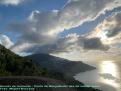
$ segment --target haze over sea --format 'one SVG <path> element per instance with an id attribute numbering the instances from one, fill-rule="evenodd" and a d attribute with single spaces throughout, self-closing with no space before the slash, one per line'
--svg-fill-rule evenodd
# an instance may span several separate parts
<path id="1" fill-rule="evenodd" d="M 96 67 L 98 69 L 94 70 L 85 72 L 77 74 L 78 75 L 74 76 L 76 80 L 78 80 L 84 83 L 93 87 L 95 86 L 98 89 L 102 89 L 104 91 L 121 91 L 121 69 L 120 67 L 121 63 L 120 59 L 119 61 L 113 60 L 103 60 L 101 61 L 86 61 L 86 63 Z"/>

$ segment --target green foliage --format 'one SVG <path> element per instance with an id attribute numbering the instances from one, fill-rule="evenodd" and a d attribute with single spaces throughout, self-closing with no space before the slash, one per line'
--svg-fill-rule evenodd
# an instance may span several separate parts
<path id="1" fill-rule="evenodd" d="M 30 59 L 22 57 L 19 56 L 15 54 L 9 50 L 4 47 L 0 45 L 0 76 L 41 76 L 53 78 L 61 80 L 64 79 L 64 75 L 58 72 L 53 71 L 49 71 L 45 68 L 42 68 Z"/>
<path id="2" fill-rule="evenodd" d="M 21 57 L 15 54 L 9 50 L 4 47 L 0 45 L 0 76 L 8 76 L 12 75 L 13 76 L 39 76 L 47 74 L 47 70 L 44 70 L 38 66 L 33 62 L 32 61 L 32 60 Z"/>
<path id="3" fill-rule="evenodd" d="M 0 76 L 42 76 L 56 79 L 60 80 L 67 84 L 77 84 L 79 83 L 80 85 L 80 82 L 74 80 L 74 79 L 67 77 L 63 74 L 58 72 L 53 71 L 53 72 L 46 70 L 48 69 L 42 68 L 36 64 L 30 59 L 29 59 L 22 57 L 19 56 L 15 54 L 9 50 L 4 47 L 0 45 Z M 98 91 L 100 90 L 96 90 L 91 88 L 85 88 L 83 89 L 78 89 L 75 91 Z M 81 84 L 83 85 L 82 82 Z"/>

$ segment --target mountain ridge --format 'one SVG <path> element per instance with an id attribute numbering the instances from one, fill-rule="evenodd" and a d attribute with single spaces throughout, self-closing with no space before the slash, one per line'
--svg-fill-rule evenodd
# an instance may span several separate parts
<path id="1" fill-rule="evenodd" d="M 55 80 L 55 84 L 60 84 L 60 82 L 61 82 L 67 85 L 69 84 L 72 85 L 79 84 L 83 86 L 84 86 L 84 84 L 78 81 L 77 81 L 73 78 L 65 77 L 65 75 L 59 72 L 52 71 L 48 71 L 48 70 L 42 67 L 37 65 L 33 60 L 23 57 L 19 56 L 16 54 L 12 52 L 8 49 L 7 50 L 4 46 L 0 45 L 0 85 L 4 85 L 8 83 L 11 83 L 8 85 L 12 85 L 12 83 L 16 83 L 13 85 L 20 85 L 21 83 L 25 85 L 29 83 L 28 82 L 31 84 L 36 82 L 38 82 L 38 84 L 41 84 L 41 82 L 45 82 L 44 86 L 45 85 L 48 85 L 49 80 L 51 80 L 51 78 L 54 82 Z M 59 91 L 99 91 L 101 90 L 97 90 L 92 88 L 69 88 L 69 90 L 65 90 L 65 89 Z M 39 90 L 34 90 L 37 91 L 46 91 L 47 89 L 39 88 Z M 48 90 L 49 91 L 56 91 L 59 89 L 55 89 L 53 88 L 54 90 L 48 88 Z M 37 76 L 39 77 L 39 81 L 37 78 L 33 79 L 32 77 L 35 77 L 33 76 Z M 28 79 L 28 75 L 31 78 L 29 79 Z M 27 78 L 24 78 L 25 75 Z M 45 79 L 41 78 L 44 77 Z M 18 78 L 15 77 L 19 76 L 18 77 Z M 9 78 L 12 77 L 14 78 Z M 5 76 L 5 80 L 4 78 Z M 57 81 L 58 80 L 60 81 Z"/>
<path id="2" fill-rule="evenodd" d="M 27 56 L 27 58 L 29 58 L 33 60 L 35 61 L 33 62 L 35 62 L 39 65 L 51 71 L 55 71 L 65 74 L 69 76 L 73 76 L 77 74 L 78 73 L 87 71 L 96 69 L 96 68 L 84 63 L 81 61 L 71 61 L 67 59 L 57 57 L 47 54 L 43 54 L 39 53 L 41 54 L 35 54 Z"/>

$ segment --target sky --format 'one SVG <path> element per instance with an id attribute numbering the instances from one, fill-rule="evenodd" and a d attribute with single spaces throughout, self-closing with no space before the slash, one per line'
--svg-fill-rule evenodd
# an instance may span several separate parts
<path id="1" fill-rule="evenodd" d="M 6 35 L 10 36 L 13 41 L 16 41 L 16 37 L 15 39 L 14 36 L 8 32 L 4 31 L 6 30 L 6 26 L 10 23 L 14 21 L 20 21 L 26 19 L 26 17 L 28 17 L 31 12 L 35 10 L 44 11 L 44 12 L 47 11 L 57 9 L 61 9 L 64 4 L 65 4 L 67 0 L 58 0 L 60 1 L 56 0 L 50 0 L 52 1 L 48 0 L 28 0 L 26 3 L 18 5 L 12 5 L 6 4 L 8 5 L 1 4 L 0 7 L 0 14 L 1 18 L 0 29 L 1 32 L 6 34 Z"/>
<path id="2" fill-rule="evenodd" d="M 97 58 L 99 58 L 98 59 L 105 55 L 105 57 L 112 59 L 112 58 L 119 59 L 121 40 L 121 21 L 120 23 L 121 17 L 121 1 L 119 0 L 0 0 L 0 44 L 4 45 L 5 47 L 18 54 L 24 56 L 29 54 L 44 53 L 50 54 L 72 60 L 77 60 L 90 58 L 86 60 Z M 100 56 L 96 56 L 97 53 L 101 54 Z M 108 55 L 112 55 L 112 57 L 108 57 Z"/>

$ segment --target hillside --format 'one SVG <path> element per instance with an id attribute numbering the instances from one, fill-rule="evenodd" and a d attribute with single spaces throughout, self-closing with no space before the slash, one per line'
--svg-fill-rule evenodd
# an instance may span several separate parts
<path id="1" fill-rule="evenodd" d="M 35 55 L 31 55 L 26 58 L 30 58 L 31 59 L 42 67 L 43 67 L 51 71 L 59 72 L 67 75 L 68 76 L 73 76 L 77 74 L 78 73 L 86 71 L 95 69 L 96 68 L 89 65 L 82 63 L 84 62 L 78 61 L 72 61 L 65 59 L 49 55 L 50 54 L 33 54 Z"/>
<path id="2" fill-rule="evenodd" d="M 30 75 L 34 75 L 32 76 L 37 75 L 42 75 L 43 68 L 42 70 L 41 68 L 36 66 L 37 65 L 33 63 L 32 60 L 29 60 L 19 56 L 15 54 L 1 45 L 0 46 L 0 76 L 4 76 L 19 75 L 27 75 L 25 76 Z"/>
<path id="3" fill-rule="evenodd" d="M 0 45 L 0 76 L 41 76 L 54 78 L 61 79 L 63 75 L 64 74 L 62 74 L 58 72 L 53 72 L 49 71 L 46 69 L 40 66 L 36 63 L 30 59 L 29 59 L 22 57 L 19 56 L 12 52 L 8 49 L 7 50 L 4 46 Z"/>
<path id="4" fill-rule="evenodd" d="M 67 77 L 63 74 L 59 72 L 53 71 L 49 71 L 36 63 L 32 60 L 27 58 L 21 57 L 12 52 L 8 49 L 7 50 L 4 46 L 0 45 L 0 85 L 26 85 L 30 84 L 31 85 L 36 84 L 34 85 L 39 84 L 48 85 L 48 83 L 52 81 L 56 82 L 53 84 L 59 84 L 63 83 L 68 85 L 69 84 L 79 84 L 83 86 L 85 85 L 77 81 L 72 78 L 69 78 Z M 64 89 L 63 91 L 100 91 L 92 88 L 69 88 L 69 90 L 68 89 L 66 90 Z M 39 88 L 39 90 L 38 91 L 46 91 L 48 89 L 48 90 L 49 91 L 57 91 L 57 88 L 56 90 L 50 89 L 49 90 L 48 88 L 43 90 L 43 88 Z M 34 90 L 36 91 L 38 90 Z M 61 91 L 63 90 L 59 90 Z M 42 83 L 43 82 L 45 83 Z"/>

